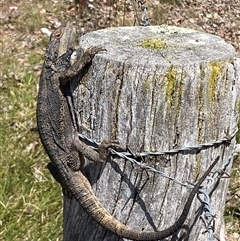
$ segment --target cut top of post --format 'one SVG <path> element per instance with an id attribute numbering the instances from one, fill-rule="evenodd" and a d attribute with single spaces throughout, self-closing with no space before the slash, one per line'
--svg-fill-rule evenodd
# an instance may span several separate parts
<path id="1" fill-rule="evenodd" d="M 178 65 L 198 62 L 215 61 L 226 59 L 230 59 L 236 56 L 236 53 L 232 45 L 228 44 L 220 37 L 186 28 L 181 28 L 173 26 L 160 25 L 162 26 L 136 27 L 123 27 L 104 29 L 89 33 L 84 36 L 80 39 L 80 46 L 87 48 L 94 42 L 98 45 L 106 48 L 108 57 L 109 59 L 113 58 L 115 62 L 117 57 L 118 61 L 122 62 L 142 63 L 146 60 L 150 65 L 150 61 L 154 63 L 161 61 L 163 65 L 173 64 L 171 65 Z"/>

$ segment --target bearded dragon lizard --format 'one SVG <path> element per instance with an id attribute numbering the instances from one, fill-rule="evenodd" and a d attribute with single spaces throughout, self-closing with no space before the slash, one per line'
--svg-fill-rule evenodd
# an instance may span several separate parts
<path id="1" fill-rule="evenodd" d="M 52 164 L 56 169 L 59 176 L 58 178 L 63 187 L 72 195 L 91 217 L 95 219 L 102 226 L 116 234 L 124 238 L 135 240 L 159 240 L 170 236 L 180 229 L 185 222 L 195 195 L 204 180 L 210 172 L 218 160 L 214 161 L 204 175 L 199 180 L 191 192 L 180 216 L 173 225 L 164 230 L 158 231 L 141 231 L 135 230 L 123 224 L 110 215 L 99 202 L 92 191 L 91 186 L 88 180 L 81 171 L 84 159 L 84 156 L 92 161 L 99 162 L 104 162 L 108 153 L 108 148 L 119 148 L 118 142 L 103 142 L 99 147 L 98 152 L 79 140 L 77 131 L 73 124 L 71 115 L 65 92 L 67 83 L 81 72 L 87 64 L 91 62 L 95 55 L 105 49 L 98 47 L 91 47 L 85 50 L 81 56 L 78 56 L 74 63 L 71 63 L 71 57 L 74 50 L 74 44 L 73 40 L 74 32 L 71 23 L 62 24 L 62 25 L 51 34 L 50 41 L 45 54 L 45 60 L 40 79 L 37 106 L 37 122 L 40 138 L 45 150 L 49 157 Z"/>

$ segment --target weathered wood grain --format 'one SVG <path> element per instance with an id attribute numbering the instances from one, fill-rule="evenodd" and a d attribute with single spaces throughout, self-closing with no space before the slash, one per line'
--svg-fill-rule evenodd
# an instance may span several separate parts
<path id="1" fill-rule="evenodd" d="M 97 31 L 84 35 L 80 40 L 80 45 L 84 48 L 94 45 L 104 47 L 107 51 L 96 56 L 89 70 L 74 93 L 74 104 L 79 126 L 79 131 L 87 136 L 100 142 L 105 139 L 117 139 L 123 144 L 127 145 L 135 152 L 164 150 L 221 139 L 236 130 L 238 114 L 240 77 L 240 63 L 232 46 L 224 42 L 220 37 L 187 29 L 165 26 L 153 27 L 130 27 L 114 28 Z M 94 191 L 99 200 L 110 213 L 119 220 L 133 228 L 141 230 L 161 230 L 171 225 L 178 217 L 182 210 L 189 193 L 187 189 L 173 183 L 167 179 L 152 173 L 143 171 L 122 159 L 108 160 L 105 164 L 86 163 L 85 172 L 91 183 Z M 150 165 L 182 181 L 195 182 L 203 173 L 210 164 L 212 156 L 223 155 L 218 167 L 223 163 L 231 152 L 236 139 L 223 151 L 223 147 L 209 149 L 189 155 L 178 154 L 172 157 L 166 156 L 144 160 Z M 105 230 L 89 217 L 74 200 L 70 200 L 64 197 L 64 239 L 69 241 L 102 240 L 123 240 Z M 205 229 L 201 220 L 195 219 L 201 203 L 196 198 L 193 207 L 182 233 L 187 232 L 191 241 L 201 241 L 206 240 L 207 234 L 201 234 Z M 219 217 L 216 221 L 216 236 L 218 236 L 221 224 L 228 183 L 229 179 L 222 179 L 211 197 L 212 212 Z"/>

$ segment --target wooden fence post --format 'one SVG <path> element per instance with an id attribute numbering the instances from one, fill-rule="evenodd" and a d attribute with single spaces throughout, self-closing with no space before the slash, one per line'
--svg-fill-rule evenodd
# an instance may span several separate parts
<path id="1" fill-rule="evenodd" d="M 153 152 L 173 149 L 221 140 L 235 132 L 237 128 L 240 81 L 240 63 L 232 46 L 223 41 L 220 37 L 187 29 L 167 26 L 156 26 L 152 27 L 126 27 L 105 29 L 86 34 L 80 40 L 80 45 L 84 48 L 95 45 L 103 47 L 107 50 L 99 54 L 95 57 L 88 71 L 83 77 L 80 84 L 74 92 L 74 106 L 78 121 L 80 133 L 99 142 L 105 139 L 116 139 L 136 153 L 149 151 Z M 90 181 L 94 192 L 98 199 L 108 211 L 118 220 L 134 229 L 143 230 L 161 230 L 173 224 L 179 216 L 189 194 L 190 190 L 158 174 L 144 170 L 125 159 L 114 158 L 103 164 L 87 162 L 85 166 L 85 174 Z M 212 147 L 195 148 L 190 151 L 182 151 L 177 154 L 142 158 L 142 162 L 184 183 L 195 183 L 198 179 L 207 169 L 212 161 L 219 155 L 220 159 L 213 171 L 222 167 L 233 150 L 235 143 L 234 137 L 228 145 L 216 144 Z M 125 240 L 111 233 L 100 226 L 73 200 L 64 197 L 64 241 L 108 241 Z M 207 241 L 209 235 L 200 216 L 202 204 L 195 198 L 191 210 L 183 228 L 177 235 L 170 240 Z M 211 213 L 219 218 L 214 220 L 215 224 L 214 234 L 218 237 L 221 225 L 229 179 L 225 178 L 218 181 L 210 196 Z M 231 171 L 231 162 L 226 170 Z"/>

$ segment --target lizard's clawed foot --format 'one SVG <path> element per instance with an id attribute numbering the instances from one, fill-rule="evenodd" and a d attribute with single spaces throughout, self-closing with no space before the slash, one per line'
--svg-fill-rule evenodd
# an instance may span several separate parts
<path id="1" fill-rule="evenodd" d="M 89 47 L 87 50 L 83 51 L 88 54 L 92 58 L 98 53 L 102 51 L 107 51 L 107 50 L 101 47 L 95 46 L 91 46 L 93 47 Z"/>
<path id="2" fill-rule="evenodd" d="M 110 154 L 110 150 L 109 149 L 111 148 L 117 151 L 126 151 L 126 147 L 124 147 L 121 145 L 120 145 L 119 141 L 115 140 L 105 140 L 99 145 L 98 150 L 99 156 L 101 160 L 105 161 L 109 155 Z"/>

